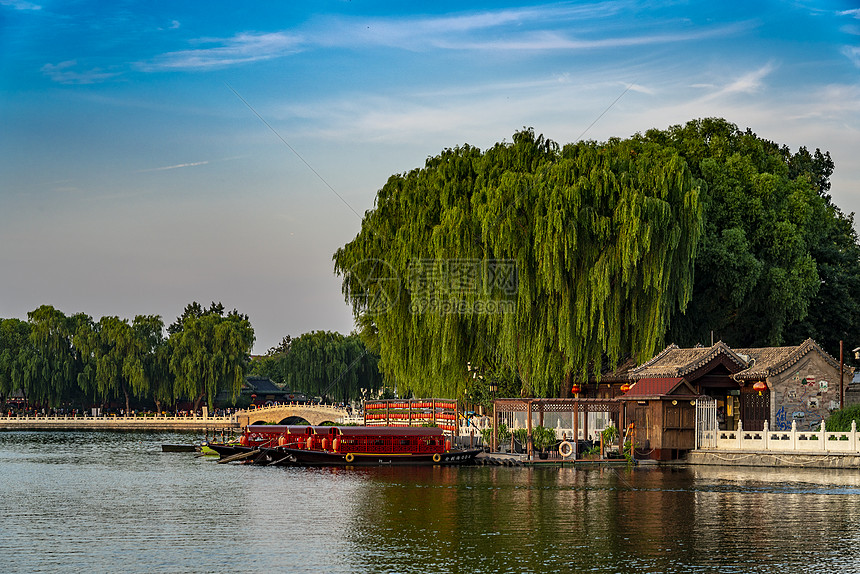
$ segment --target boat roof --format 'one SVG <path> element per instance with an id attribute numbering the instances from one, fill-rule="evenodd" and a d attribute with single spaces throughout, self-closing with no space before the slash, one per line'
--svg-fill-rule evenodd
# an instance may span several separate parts
<path id="1" fill-rule="evenodd" d="M 327 431 L 319 432 L 315 430 L 316 434 L 337 434 L 349 436 L 356 436 L 360 435 L 367 436 L 439 436 L 443 435 L 443 429 L 436 427 L 401 427 L 379 426 L 334 426 L 332 427 L 317 427 L 323 429 L 332 429 Z"/>
<path id="2" fill-rule="evenodd" d="M 318 428 L 328 428 L 326 427 L 315 427 L 308 425 L 264 425 L 247 425 L 246 430 L 251 433 L 280 434 L 312 434 Z"/>

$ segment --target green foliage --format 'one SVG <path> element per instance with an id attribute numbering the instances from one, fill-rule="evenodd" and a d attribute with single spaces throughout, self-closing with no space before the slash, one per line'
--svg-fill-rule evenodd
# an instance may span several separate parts
<path id="1" fill-rule="evenodd" d="M 32 388 L 36 373 L 36 359 L 35 350 L 30 340 L 30 331 L 31 327 L 28 322 L 17 319 L 5 319 L 0 321 L 0 403 L 12 393 L 18 390 L 26 393 Z"/>
<path id="2" fill-rule="evenodd" d="M 796 154 L 722 119 L 708 118 L 663 130 L 650 130 L 636 139 L 672 149 L 685 158 L 694 177 L 703 182 L 704 230 L 696 263 L 692 301 L 685 313 L 679 307 L 672 317 L 669 338 L 683 346 L 709 342 L 712 329 L 717 337 L 737 347 L 797 344 L 811 335 L 828 348 L 860 324 L 860 254 L 851 220 L 830 203 L 829 178 L 834 166 L 829 154 L 800 149 Z"/>
<path id="3" fill-rule="evenodd" d="M 614 443 L 618 439 L 619 433 L 618 428 L 614 426 L 609 426 L 601 432 L 603 438 L 604 444 Z"/>
<path id="4" fill-rule="evenodd" d="M 654 353 L 674 309 L 684 309 L 692 293 L 692 264 L 701 228 L 698 185 L 683 159 L 674 151 L 652 143 L 635 141 L 583 142 L 563 147 L 525 130 L 515 134 L 513 144 L 499 144 L 483 153 L 470 146 L 457 147 L 427 160 L 424 168 L 390 178 L 377 195 L 375 209 L 366 214 L 358 237 L 334 253 L 335 271 L 343 276 L 343 291 L 365 333 L 376 341 L 381 353 L 380 367 L 386 377 L 422 396 L 463 396 L 467 383 L 465 363 L 484 364 L 515 374 L 519 394 L 554 395 L 570 373 L 586 373 L 590 365 L 615 364 L 622 355 L 633 354 L 644 361 Z M 475 290 L 461 292 L 441 282 L 422 285 L 408 280 L 415 272 L 416 261 L 478 261 Z M 515 302 L 515 312 L 501 313 L 415 312 L 428 297 L 470 310 L 477 301 Z M 515 261 L 517 273 L 516 293 L 507 294 L 490 280 L 492 261 Z"/>
<path id="5" fill-rule="evenodd" d="M 505 423 L 499 422 L 497 430 L 497 444 L 500 445 L 509 443 L 511 439 L 511 432 Z M 481 430 L 481 433 L 484 444 L 488 446 L 492 444 L 493 428 L 488 428 Z"/>
<path id="6" fill-rule="evenodd" d="M 361 397 L 361 388 L 373 393 L 382 387 L 382 380 L 377 367 L 378 357 L 369 352 L 358 335 L 345 336 L 335 332 L 314 331 L 293 339 L 287 337 L 280 347 L 272 349 L 267 356 L 253 364 L 253 373 L 263 376 L 267 376 L 277 383 L 312 396 L 318 396 L 338 401 L 347 401 Z"/>
<path id="7" fill-rule="evenodd" d="M 51 306 L 44 305 L 28 314 L 30 326 L 30 343 L 33 353 L 29 358 L 25 376 L 25 392 L 30 400 L 56 406 L 63 396 L 72 392 L 78 382 L 78 376 L 83 368 L 80 353 L 72 346 L 72 339 L 79 325 L 84 325 L 92 320 L 85 315 L 81 314 L 68 317 L 60 311 Z"/>
<path id="8" fill-rule="evenodd" d="M 499 443 L 506 443 L 510 441 L 511 437 L 511 432 L 505 423 L 501 422 L 498 425 L 497 434 L 497 438 Z"/>
<path id="9" fill-rule="evenodd" d="M 534 447 L 538 450 L 543 451 L 553 446 L 557 440 L 556 434 L 554 429 L 541 426 L 537 426 L 532 429 L 532 439 Z"/>
<path id="10" fill-rule="evenodd" d="M 514 437 L 518 443 L 524 447 L 527 445 L 528 437 L 528 430 L 524 428 L 518 428 L 513 430 Z"/>
<path id="11" fill-rule="evenodd" d="M 825 422 L 825 427 L 828 432 L 846 432 L 851 430 L 851 425 L 852 421 L 856 421 L 858 430 L 860 427 L 860 404 L 855 404 L 832 412 Z"/>
<path id="12" fill-rule="evenodd" d="M 169 371 L 175 377 L 174 398 L 187 397 L 195 400 L 195 411 L 202 400 L 206 399 L 210 409 L 213 408 L 215 395 L 222 390 L 228 391 L 235 402 L 243 385 L 250 352 L 254 342 L 254 331 L 246 316 L 235 311 L 223 316 L 223 306 L 216 307 L 214 303 L 210 311 L 199 313 L 193 308 L 179 319 L 179 324 L 172 326 L 169 341 L 170 350 Z"/>

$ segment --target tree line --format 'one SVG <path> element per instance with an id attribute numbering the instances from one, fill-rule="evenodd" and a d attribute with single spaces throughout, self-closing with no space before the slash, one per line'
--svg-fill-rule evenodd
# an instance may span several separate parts
<path id="1" fill-rule="evenodd" d="M 242 387 L 255 337 L 248 317 L 235 310 L 226 313 L 223 304 L 213 302 L 208 309 L 195 302 L 186 306 L 182 315 L 165 329 L 161 316 L 139 314 L 132 321 L 114 316 L 103 317 L 97 321 L 83 313 L 68 315 L 47 304 L 29 313 L 26 321 L 13 318 L 0 320 L 0 403 L 4 403 L 11 393 L 21 391 L 27 403 L 53 407 L 61 405 L 104 405 L 115 400 L 124 403 L 126 412 L 130 412 L 132 402 L 151 402 L 159 412 L 179 400 L 192 401 L 195 412 L 204 400 L 213 409 L 216 394 L 226 390 L 235 401 Z"/>
<path id="2" fill-rule="evenodd" d="M 357 334 L 345 335 L 335 332 L 313 331 L 294 338 L 286 336 L 278 346 L 271 348 L 265 356 L 252 361 L 251 374 L 268 377 L 276 383 L 307 395 L 321 397 L 326 401 L 344 402 L 377 394 L 385 385 L 378 369 L 378 356 L 368 350 Z"/>
<path id="3" fill-rule="evenodd" d="M 852 217 L 832 202 L 829 179 L 835 167 L 829 153 L 802 147 L 796 152 L 719 118 L 706 118 L 622 139 L 577 142 L 561 146 L 527 128 L 484 151 L 465 144 L 428 158 L 423 168 L 391 176 L 380 190 L 356 237 L 333 254 L 334 266 L 368 347 L 380 354 L 380 370 L 401 389 L 423 396 L 465 396 L 475 390 L 466 365 L 492 375 L 505 389 L 524 396 L 564 396 L 572 379 L 582 380 L 631 356 L 641 363 L 670 341 L 688 347 L 721 339 L 734 347 L 789 345 L 811 336 L 832 353 L 860 329 L 860 248 Z M 508 260 L 516 263 L 515 292 L 500 289 L 491 271 Z M 466 286 L 450 267 L 473 262 Z M 426 299 L 446 303 L 427 311 Z M 513 299 L 515 307 L 498 304 Z"/>

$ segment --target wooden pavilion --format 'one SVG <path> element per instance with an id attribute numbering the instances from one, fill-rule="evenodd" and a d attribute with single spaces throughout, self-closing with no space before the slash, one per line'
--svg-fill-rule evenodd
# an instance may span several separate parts
<path id="1" fill-rule="evenodd" d="M 493 438 L 492 451 L 498 450 L 496 429 L 498 428 L 499 414 L 504 413 L 527 413 L 526 420 L 526 426 L 529 438 L 528 443 L 528 454 L 530 459 L 533 455 L 533 450 L 531 438 L 533 429 L 532 420 L 537 415 L 538 425 L 543 426 L 545 413 L 573 413 L 573 444 L 575 445 L 578 434 L 578 426 L 579 414 L 595 412 L 609 413 L 619 429 L 625 428 L 624 414 L 621 399 L 617 398 L 502 398 L 493 400 Z M 585 420 L 584 435 L 588 437 L 588 416 Z M 622 433 L 619 433 L 619 451 L 623 440 Z M 574 445 L 574 456 L 576 454 Z"/>

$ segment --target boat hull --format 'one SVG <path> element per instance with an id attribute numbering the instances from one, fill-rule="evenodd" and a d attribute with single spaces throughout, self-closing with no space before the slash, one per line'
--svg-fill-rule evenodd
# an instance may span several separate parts
<path id="1" fill-rule="evenodd" d="M 342 453 L 327 451 L 296 449 L 280 447 L 279 450 L 289 455 L 290 463 L 307 466 L 359 466 L 434 465 L 460 465 L 473 463 L 475 458 L 481 451 L 480 449 L 459 450 L 441 453 L 413 453 L 399 454 L 377 453 Z"/>
<path id="2" fill-rule="evenodd" d="M 221 459 L 239 454 L 251 452 L 254 448 L 237 444 L 211 443 L 207 443 L 207 446 L 218 454 Z"/>

